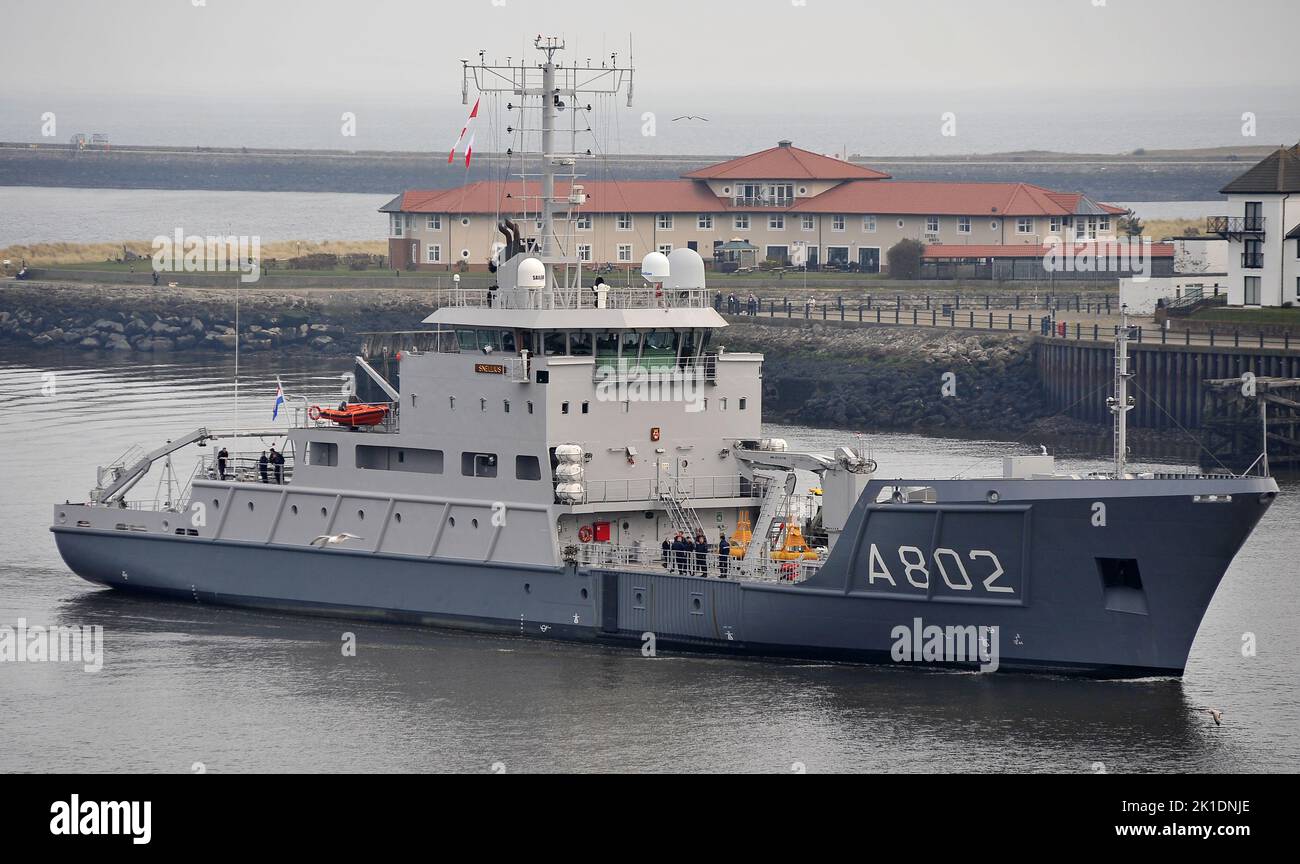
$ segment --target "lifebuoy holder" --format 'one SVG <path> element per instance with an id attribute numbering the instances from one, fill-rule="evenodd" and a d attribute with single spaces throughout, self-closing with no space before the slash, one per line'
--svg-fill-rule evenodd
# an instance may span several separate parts
<path id="1" fill-rule="evenodd" d="M 321 408 L 317 405 L 311 405 L 308 409 L 307 416 L 313 421 L 319 420 L 321 416 Z"/>
<path id="2" fill-rule="evenodd" d="M 580 542 L 587 543 L 592 541 L 594 535 L 593 530 L 590 525 L 584 525 L 579 528 L 578 535 Z"/>

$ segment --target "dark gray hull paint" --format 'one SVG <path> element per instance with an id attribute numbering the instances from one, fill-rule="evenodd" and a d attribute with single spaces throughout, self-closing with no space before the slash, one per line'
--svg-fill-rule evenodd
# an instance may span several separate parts
<path id="1" fill-rule="evenodd" d="M 645 633 L 654 633 L 657 647 L 777 657 L 892 663 L 893 629 L 920 619 L 926 627 L 999 627 L 1000 669 L 1118 677 L 1181 675 L 1199 624 L 1224 571 L 1272 499 L 1264 480 L 1244 484 L 1229 503 L 1199 504 L 1186 494 L 1107 498 L 1108 527 L 1090 526 L 1087 496 L 994 505 L 870 505 L 876 488 L 867 489 L 831 559 L 809 581 L 798 584 L 705 580 L 660 572 L 519 566 L 97 530 L 54 527 L 59 550 L 72 570 L 92 583 L 210 603 L 580 641 L 603 641 L 640 646 Z M 909 584 L 890 552 L 904 545 L 959 550 L 942 556 L 953 583 L 963 584 L 954 571 L 969 569 L 970 590 L 949 591 L 928 557 L 933 573 L 925 590 Z M 1107 593 L 1097 567 L 1097 557 L 1132 558 L 1141 563 L 1141 596 Z M 894 583 L 871 577 L 870 547 L 875 546 Z M 1004 573 L 990 583 L 1008 593 L 981 592 L 991 562 L 995 554 Z"/>

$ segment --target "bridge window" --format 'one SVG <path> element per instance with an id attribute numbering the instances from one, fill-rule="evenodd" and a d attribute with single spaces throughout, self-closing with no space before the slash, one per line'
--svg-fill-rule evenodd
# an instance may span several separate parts
<path id="1" fill-rule="evenodd" d="M 360 469 L 402 471 L 407 472 L 433 474 L 443 474 L 444 451 L 430 449 L 364 445 L 358 445 L 356 449 L 356 467 Z"/>
<path id="2" fill-rule="evenodd" d="M 331 442 L 309 442 L 307 454 L 307 463 L 310 465 L 326 467 L 335 467 L 338 463 L 338 445 Z"/>
<path id="3" fill-rule="evenodd" d="M 538 457 L 526 455 L 517 455 L 515 461 L 515 467 L 516 479 L 533 481 L 541 479 L 540 463 Z"/>
<path id="4" fill-rule="evenodd" d="M 588 332 L 578 331 L 569 334 L 569 347 L 571 356 L 592 356 L 592 334 Z"/>
<path id="5" fill-rule="evenodd" d="M 546 356 L 564 356 L 566 353 L 566 334 L 563 332 L 546 332 L 543 337 L 543 351 Z"/>
<path id="6" fill-rule="evenodd" d="M 493 478 L 497 476 L 497 454 L 472 452 L 462 452 L 462 476 L 485 477 Z"/>

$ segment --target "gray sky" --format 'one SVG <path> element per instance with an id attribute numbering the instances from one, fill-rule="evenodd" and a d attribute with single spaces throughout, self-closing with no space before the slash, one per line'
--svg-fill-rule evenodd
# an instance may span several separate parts
<path id="1" fill-rule="evenodd" d="M 660 0 L 633 3 L 614 0 L 228 0 L 6 0 L 0 99 L 80 94 L 137 97 L 194 95 L 332 97 L 385 93 L 437 108 L 459 102 L 458 58 L 485 49 L 504 60 L 538 32 L 565 36 L 575 57 L 598 57 L 625 46 L 633 33 L 640 93 L 692 103 L 725 98 L 736 109 L 762 109 L 778 96 L 796 93 L 811 100 L 848 94 L 892 101 L 910 92 L 982 91 L 995 98 L 1050 92 L 1068 101 L 1071 89 L 1155 93 L 1193 106 L 1199 87 L 1231 95 L 1259 88 L 1297 88 L 1294 47 L 1300 28 L 1298 0 L 1103 0 L 998 0 L 805 0 Z"/>

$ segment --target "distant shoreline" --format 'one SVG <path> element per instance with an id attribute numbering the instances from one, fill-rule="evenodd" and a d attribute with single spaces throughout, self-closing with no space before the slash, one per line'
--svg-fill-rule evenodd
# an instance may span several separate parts
<path id="1" fill-rule="evenodd" d="M 77 151 L 62 143 L 0 142 L 0 186 L 246 191 L 343 192 L 394 195 L 407 188 L 447 188 L 500 175 L 506 157 L 500 154 L 479 153 L 468 171 L 460 164 L 449 167 L 439 154 L 393 151 L 362 151 L 129 145 Z M 1039 151 L 958 156 L 902 157 L 850 156 L 851 161 L 870 164 L 904 180 L 1027 182 L 1065 191 L 1079 191 L 1105 201 L 1203 200 L 1215 198 L 1219 189 L 1272 149 L 1269 145 L 1184 150 L 1141 150 L 1126 154 L 1076 154 Z M 666 179 L 727 158 L 734 154 L 694 154 L 672 155 L 627 154 L 605 157 L 599 164 L 599 173 L 626 180 Z"/>

